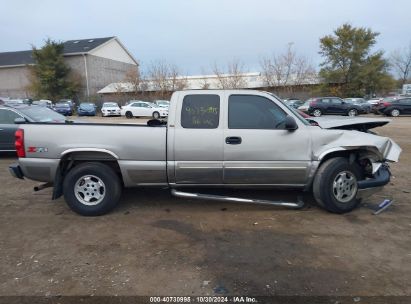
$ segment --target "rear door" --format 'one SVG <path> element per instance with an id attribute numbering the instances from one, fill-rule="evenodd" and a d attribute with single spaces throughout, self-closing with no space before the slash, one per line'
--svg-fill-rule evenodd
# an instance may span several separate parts
<path id="1" fill-rule="evenodd" d="M 302 125 L 295 131 L 285 130 L 284 120 L 287 115 L 285 110 L 268 97 L 263 95 L 231 94 L 228 98 L 227 124 L 224 130 L 224 184 L 263 185 L 281 185 L 302 186 L 306 182 L 310 160 L 310 135 L 306 127 Z"/>
<path id="2" fill-rule="evenodd" d="M 217 184 L 219 185 L 223 183 L 223 147 L 224 143 L 223 134 L 223 128 L 221 122 L 222 108 L 221 104 L 223 94 L 204 94 L 204 92 L 180 92 L 178 98 L 181 102 L 176 103 L 175 116 L 175 120 L 174 124 L 169 124 L 169 130 L 168 145 L 173 145 L 171 149 L 174 154 L 167 154 L 175 160 L 173 164 L 174 170 L 175 183 L 180 184 Z M 171 177 L 171 183 L 174 183 Z"/>
<path id="3" fill-rule="evenodd" d="M 399 102 L 401 106 L 400 110 L 402 114 L 411 114 L 411 98 L 405 98 L 407 99 L 403 99 L 399 100 Z"/>
<path id="4" fill-rule="evenodd" d="M 14 134 L 18 127 L 14 122 L 15 119 L 21 117 L 20 115 L 9 109 L 2 108 L 0 111 L 0 150 L 6 151 L 7 150 L 11 150 L 11 151 L 15 150 L 14 145 L 15 138 Z"/>

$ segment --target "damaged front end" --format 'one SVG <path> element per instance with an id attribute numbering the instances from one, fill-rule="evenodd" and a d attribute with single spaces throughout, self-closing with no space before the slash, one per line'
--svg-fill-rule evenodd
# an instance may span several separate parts
<path id="1" fill-rule="evenodd" d="M 363 132 L 337 129 L 330 129 L 326 130 L 318 128 L 313 129 L 313 159 L 319 163 L 333 156 L 339 155 L 348 157 L 350 162 L 355 162 L 362 168 L 364 176 L 363 180 L 358 181 L 358 197 L 364 197 L 382 189 L 383 186 L 389 183 L 391 174 L 387 162 L 398 162 L 402 150 L 396 143 L 389 138 Z"/>

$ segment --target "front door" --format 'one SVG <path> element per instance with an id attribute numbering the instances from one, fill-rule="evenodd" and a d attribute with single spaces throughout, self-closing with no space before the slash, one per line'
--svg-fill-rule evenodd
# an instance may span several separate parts
<path id="1" fill-rule="evenodd" d="M 303 126 L 294 131 L 285 130 L 284 120 L 287 115 L 285 111 L 272 100 L 264 96 L 248 95 L 239 95 L 233 94 L 228 97 L 228 124 L 224 131 L 224 184 L 239 184 L 280 185 L 301 186 L 305 184 L 308 174 L 308 169 L 310 162 L 310 137 L 307 129 Z"/>
<path id="2" fill-rule="evenodd" d="M 329 107 L 330 111 L 328 112 L 335 114 L 342 114 L 346 112 L 346 107 L 344 103 L 343 105 L 343 101 L 337 98 L 329 98 L 330 105 Z"/>
<path id="3" fill-rule="evenodd" d="M 153 113 L 152 108 L 146 103 L 140 103 L 140 109 L 139 109 L 141 112 L 141 116 L 151 117 Z"/>
<path id="4" fill-rule="evenodd" d="M 178 104 L 175 117 L 175 125 L 169 129 L 169 136 L 168 140 L 174 141 L 173 151 L 175 178 L 175 183 L 180 184 L 215 184 L 219 185 L 223 183 L 223 128 L 221 122 L 221 96 L 217 94 L 190 94 L 181 92 L 179 98 L 184 101 Z"/>

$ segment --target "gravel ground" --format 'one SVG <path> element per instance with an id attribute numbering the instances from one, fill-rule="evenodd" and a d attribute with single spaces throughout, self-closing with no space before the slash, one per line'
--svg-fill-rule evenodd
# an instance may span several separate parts
<path id="1" fill-rule="evenodd" d="M 0 155 L 0 289 L 0 295 L 214 295 L 222 294 L 263 295 L 351 295 L 367 296 L 390 295 L 411 295 L 411 184 L 409 176 L 411 169 L 411 117 L 398 117 L 390 124 L 378 129 L 379 133 L 393 138 L 404 150 L 399 163 L 391 165 L 394 177 L 383 191 L 367 199 L 360 208 L 346 215 L 333 215 L 313 206 L 297 211 L 265 206 L 255 206 L 205 201 L 195 201 L 173 198 L 166 189 L 126 189 L 120 206 L 107 216 L 90 218 L 82 217 L 71 212 L 62 199 L 51 201 L 51 189 L 34 193 L 32 189 L 36 182 L 16 180 L 7 173 L 7 166 L 16 160 L 13 155 Z M 264 198 L 296 199 L 296 192 L 235 191 L 235 195 Z M 385 198 L 395 199 L 395 203 L 378 216 L 372 214 L 372 209 Z M 122 118 L 85 118 L 92 121 L 131 122 Z M 312 203 L 312 197 L 305 195 L 304 200 Z M 145 123 L 134 118 L 133 122 Z"/>

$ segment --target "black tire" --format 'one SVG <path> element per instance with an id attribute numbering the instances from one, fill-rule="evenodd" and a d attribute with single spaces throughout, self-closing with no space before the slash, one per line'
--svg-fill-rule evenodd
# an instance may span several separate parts
<path id="1" fill-rule="evenodd" d="M 356 185 L 357 181 L 362 180 L 363 176 L 362 170 L 356 162 L 350 163 L 348 159 L 344 157 L 336 157 L 328 160 L 323 163 L 318 170 L 315 176 L 313 184 L 313 191 L 314 197 L 318 204 L 329 212 L 341 214 L 344 213 L 349 212 L 357 207 L 361 200 L 356 198 L 358 189 Z M 356 192 L 352 199 L 348 196 L 349 201 L 343 202 L 337 199 L 334 193 L 334 182 L 338 175 L 343 173 L 344 171 L 355 177 L 355 187 L 351 193 Z M 338 185 L 337 187 L 344 187 Z"/>
<path id="2" fill-rule="evenodd" d="M 133 115 L 131 111 L 127 111 L 125 114 L 126 118 L 130 119 L 133 118 Z"/>
<path id="3" fill-rule="evenodd" d="M 358 110 L 356 109 L 350 109 L 347 111 L 347 115 L 351 117 L 359 116 L 358 115 Z M 353 115 L 350 115 L 351 112 Z"/>
<path id="4" fill-rule="evenodd" d="M 161 117 L 159 112 L 155 111 L 154 113 L 153 111 L 152 117 L 155 119 L 159 119 Z"/>
<path id="5" fill-rule="evenodd" d="M 87 162 L 74 167 L 73 169 L 68 172 L 63 181 L 63 191 L 66 202 L 73 211 L 81 215 L 88 216 L 96 216 L 105 214 L 112 210 L 116 206 L 119 201 L 121 196 L 122 188 L 119 176 L 108 166 L 104 164 L 96 162 Z M 76 184 L 83 176 L 93 176 L 99 178 L 104 184 L 104 195 L 101 201 L 94 205 L 87 205 L 77 198 L 77 196 L 75 192 Z"/>

